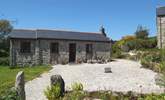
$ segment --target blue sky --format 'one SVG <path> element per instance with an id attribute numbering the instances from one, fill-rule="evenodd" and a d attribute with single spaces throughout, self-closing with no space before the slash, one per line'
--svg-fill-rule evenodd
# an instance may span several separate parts
<path id="1" fill-rule="evenodd" d="M 121 37 L 126 35 L 130 35 L 134 33 L 138 25 L 142 25 L 146 27 L 150 30 L 150 35 L 152 36 L 156 35 L 156 7 L 158 6 L 165 5 L 165 0 L 0 0 L 1 1 L 0 6 L 0 18 L 3 18 L 8 19 L 12 21 L 18 21 L 15 23 L 13 23 L 14 28 L 30 28 L 34 29 L 38 28 L 51 29 L 63 29 L 79 31 L 95 32 L 99 31 L 100 26 L 103 24 L 108 34 L 108 36 L 114 40 L 120 39 Z"/>

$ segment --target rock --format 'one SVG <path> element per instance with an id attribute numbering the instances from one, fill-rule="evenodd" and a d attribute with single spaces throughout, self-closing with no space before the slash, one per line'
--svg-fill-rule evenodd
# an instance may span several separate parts
<path id="1" fill-rule="evenodd" d="M 65 83 L 62 77 L 60 76 L 62 75 L 52 75 L 50 81 L 51 79 L 51 85 L 61 84 L 60 85 L 61 92 L 60 95 L 63 96 L 65 92 Z"/>
<path id="2" fill-rule="evenodd" d="M 24 88 L 25 84 L 24 77 L 24 73 L 25 72 L 22 71 L 18 72 L 18 73 L 16 77 L 15 88 L 17 92 L 20 99 L 21 100 L 25 100 L 26 99 L 25 94 L 25 89 Z"/>
<path id="3" fill-rule="evenodd" d="M 105 73 L 112 73 L 111 68 L 110 67 L 106 67 L 105 69 L 104 67 Z"/>

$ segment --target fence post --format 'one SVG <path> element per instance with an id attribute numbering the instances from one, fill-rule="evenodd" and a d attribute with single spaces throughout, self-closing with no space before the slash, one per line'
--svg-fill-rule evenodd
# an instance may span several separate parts
<path id="1" fill-rule="evenodd" d="M 51 83 L 51 86 L 54 85 L 58 84 L 59 82 L 61 91 L 60 95 L 63 96 L 65 92 L 65 83 L 62 77 L 60 76 L 62 75 L 52 75 L 50 79 Z"/>
<path id="2" fill-rule="evenodd" d="M 15 88 L 17 92 L 20 99 L 21 100 L 25 100 L 26 99 L 25 94 L 25 88 L 24 90 L 25 84 L 24 77 L 24 73 L 25 72 L 22 71 L 18 72 L 18 73 L 16 77 Z"/>

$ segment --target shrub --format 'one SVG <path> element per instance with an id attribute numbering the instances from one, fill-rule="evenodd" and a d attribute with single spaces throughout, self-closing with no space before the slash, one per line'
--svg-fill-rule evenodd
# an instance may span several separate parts
<path id="1" fill-rule="evenodd" d="M 64 98 L 62 99 L 65 100 L 86 100 L 83 98 L 85 98 L 87 94 L 85 93 L 87 92 L 79 91 L 73 91 L 70 93 L 66 94 Z"/>
<path id="2" fill-rule="evenodd" d="M 152 62 L 152 59 L 148 57 L 145 57 L 141 59 L 141 63 L 144 68 L 148 68 L 156 72 L 161 72 L 161 69 L 158 63 Z"/>
<path id="3" fill-rule="evenodd" d="M 157 40 L 156 37 L 152 37 L 144 39 L 136 38 L 131 38 L 125 37 L 127 38 L 124 38 L 116 43 L 119 48 L 123 51 L 127 52 L 131 50 L 138 50 L 145 49 L 156 48 L 157 44 Z"/>
<path id="4" fill-rule="evenodd" d="M 138 61 L 138 59 L 136 55 L 130 55 L 132 56 L 128 55 L 127 59 L 135 61 Z"/>
<path id="5" fill-rule="evenodd" d="M 117 100 L 117 97 L 112 95 L 112 93 L 106 92 L 102 93 L 100 93 L 99 96 L 100 99 L 103 100 Z M 121 99 L 121 98 L 120 97 L 120 99 Z"/>
<path id="6" fill-rule="evenodd" d="M 132 37 L 124 37 L 122 40 L 118 41 L 114 44 L 112 46 L 112 57 L 117 58 L 122 58 L 125 56 L 121 53 L 126 52 L 127 52 L 131 50 L 140 50 L 149 49 L 156 48 L 157 44 L 156 37 L 153 37 L 145 39 L 139 39 Z"/>
<path id="7" fill-rule="evenodd" d="M 153 48 L 157 46 L 157 38 L 155 37 L 150 37 L 148 40 L 148 48 Z"/>
<path id="8" fill-rule="evenodd" d="M 165 49 L 161 49 L 160 51 L 161 61 L 165 61 Z"/>
<path id="9" fill-rule="evenodd" d="M 83 85 L 80 83 L 75 83 L 73 84 L 72 85 L 72 90 L 75 91 L 83 91 Z"/>
<path id="10" fill-rule="evenodd" d="M 63 99 L 64 100 L 93 100 L 97 99 L 101 100 L 99 99 L 104 100 L 165 100 L 165 96 L 164 92 L 163 94 L 155 95 L 157 94 L 137 94 L 130 91 L 126 93 L 119 92 L 103 91 L 87 92 L 79 92 L 81 91 L 77 92 L 73 91 L 72 92 L 68 92 Z"/>
<path id="11" fill-rule="evenodd" d="M 72 84 L 72 92 L 66 95 L 65 96 L 64 100 L 66 99 L 67 100 L 83 100 L 86 95 L 86 92 L 83 91 L 83 85 L 80 83 L 76 83 Z"/>
<path id="12" fill-rule="evenodd" d="M 2 49 L 0 49 L 0 57 L 8 57 L 9 56 L 9 52 Z"/>
<path id="13" fill-rule="evenodd" d="M 134 36 L 130 36 L 132 35 L 128 36 L 130 35 L 123 37 L 122 40 L 127 41 L 133 40 L 137 38 Z"/>
<path id="14" fill-rule="evenodd" d="M 126 41 L 124 45 L 128 47 L 130 49 L 128 50 L 133 50 L 137 48 L 138 47 L 140 47 L 138 45 L 140 44 L 137 44 L 136 40 L 132 40 L 130 41 Z"/>
<path id="15" fill-rule="evenodd" d="M 148 61 L 147 63 L 146 59 L 141 59 L 141 65 L 142 63 L 143 67 L 148 68 L 149 66 L 148 65 Z"/>
<path id="16" fill-rule="evenodd" d="M 62 99 L 65 100 L 84 100 L 84 99 L 86 96 L 87 95 L 86 92 L 82 91 L 73 91 L 70 93 L 66 94 L 64 98 Z"/>
<path id="17" fill-rule="evenodd" d="M 3 95 L 5 96 L 0 97 L 0 100 L 20 100 L 20 99 L 15 89 L 16 88 L 13 88 L 9 90 L 8 89 L 7 94 Z"/>
<path id="18" fill-rule="evenodd" d="M 142 54 L 141 59 L 141 65 L 142 63 L 143 67 L 148 68 L 156 72 L 160 72 L 165 71 L 165 64 L 163 60 L 164 59 L 163 56 L 164 54 L 157 50 L 158 51 L 148 51 Z"/>
<path id="19" fill-rule="evenodd" d="M 156 95 L 154 94 L 148 94 L 150 95 L 145 95 L 145 96 L 140 98 L 139 96 L 138 100 L 165 100 L 165 94 Z"/>
<path id="20" fill-rule="evenodd" d="M 156 62 L 157 63 L 161 62 L 162 57 L 161 56 L 160 51 L 146 51 L 148 52 L 143 52 L 142 56 L 140 57 L 143 58 L 147 59 L 147 61 Z"/>
<path id="21" fill-rule="evenodd" d="M 121 51 L 118 51 L 112 54 L 113 59 L 114 58 L 123 58 L 124 56 L 124 54 L 123 56 Z"/>
<path id="22" fill-rule="evenodd" d="M 162 70 L 159 64 L 158 63 L 154 63 L 153 65 L 153 69 L 152 70 L 156 72 L 160 72 L 158 73 L 162 72 Z"/>
<path id="23" fill-rule="evenodd" d="M 61 62 L 62 65 L 64 65 L 68 64 L 68 60 L 65 58 L 63 58 Z"/>
<path id="24" fill-rule="evenodd" d="M 143 49 L 156 48 L 157 44 L 156 38 L 152 38 L 154 39 L 144 39 L 146 40 L 142 39 L 136 39 L 128 41 L 126 41 L 124 45 L 128 47 L 130 51 L 131 50 L 135 50 L 133 49 L 139 50 Z"/>
<path id="25" fill-rule="evenodd" d="M 123 58 L 122 52 L 120 47 L 119 46 L 118 42 L 116 42 L 116 43 L 112 45 L 112 57 L 115 58 Z"/>
<path id="26" fill-rule="evenodd" d="M 7 57 L 1 57 L 0 60 L 0 65 L 9 65 L 9 58 Z"/>
<path id="27" fill-rule="evenodd" d="M 160 68 L 162 72 L 165 72 L 165 62 L 163 60 L 159 65 Z"/>
<path id="28" fill-rule="evenodd" d="M 161 86 L 165 87 L 165 77 L 164 73 L 162 74 L 160 74 L 156 75 L 155 82 L 156 80 L 156 84 Z"/>
<path id="29" fill-rule="evenodd" d="M 61 92 L 60 84 L 54 84 L 56 85 L 52 85 L 51 87 L 48 86 L 46 90 L 45 89 L 44 93 L 48 100 L 59 100 L 61 96 L 60 94 Z"/>

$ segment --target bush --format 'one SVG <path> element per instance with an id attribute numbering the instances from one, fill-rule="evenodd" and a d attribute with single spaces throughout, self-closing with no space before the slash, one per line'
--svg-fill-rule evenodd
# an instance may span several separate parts
<path id="1" fill-rule="evenodd" d="M 157 44 L 156 38 L 151 38 L 153 39 L 144 39 L 146 40 L 142 39 L 135 39 L 130 41 L 126 41 L 124 45 L 128 47 L 130 51 L 131 50 L 135 50 L 134 49 L 138 50 L 145 49 L 156 48 Z"/>
<path id="2" fill-rule="evenodd" d="M 148 49 L 156 48 L 157 44 L 157 40 L 156 37 L 149 37 L 151 38 L 142 39 L 136 38 L 130 38 L 132 39 L 127 38 L 129 39 L 125 38 L 127 39 L 124 38 L 121 40 L 115 43 L 118 45 L 115 45 L 123 51 L 127 52 L 131 50 L 135 50 Z"/>
<path id="3" fill-rule="evenodd" d="M 148 68 L 154 71 L 159 72 L 165 72 L 165 61 L 164 63 L 165 57 L 165 51 L 163 50 L 156 50 L 152 51 L 147 51 L 146 53 L 146 51 L 142 54 L 141 59 L 141 64 L 144 66 L 142 67 Z"/>
<path id="4" fill-rule="evenodd" d="M 157 94 L 137 94 L 130 91 L 126 93 L 119 92 L 103 91 L 87 92 L 83 92 L 71 91 L 73 92 L 68 92 L 63 99 L 64 100 L 93 100 L 97 99 L 101 100 L 99 99 L 104 100 L 165 100 L 165 96 L 164 92 L 163 94 L 155 95 Z"/>
<path id="5" fill-rule="evenodd" d="M 75 83 L 73 84 L 72 85 L 72 90 L 75 91 L 83 91 L 83 85 L 80 83 Z"/>
<path id="6" fill-rule="evenodd" d="M 50 88 L 49 85 L 46 90 L 45 89 L 44 93 L 48 100 L 59 100 L 61 96 L 60 94 L 61 92 L 60 84 L 59 83 L 54 85 L 53 84 Z"/>
<path id="7" fill-rule="evenodd" d="M 138 100 L 165 100 L 165 94 L 156 95 L 154 94 L 148 94 L 150 95 L 146 95 L 143 97 L 139 97 Z"/>
<path id="8" fill-rule="evenodd" d="M 127 41 L 133 40 L 137 38 L 134 36 L 130 36 L 132 35 L 128 36 L 130 35 L 123 37 L 122 40 Z"/>
<path id="9" fill-rule="evenodd" d="M 9 58 L 7 57 L 1 57 L 0 60 L 0 65 L 9 65 Z"/>
<path id="10" fill-rule="evenodd" d="M 115 58 L 123 58 L 122 52 L 120 47 L 119 46 L 118 42 L 116 42 L 116 43 L 112 45 L 112 57 Z"/>
<path id="11" fill-rule="evenodd" d="M 162 69 L 161 68 L 159 64 L 161 59 L 161 57 L 159 53 L 155 52 L 144 52 L 146 53 L 142 54 L 141 59 L 141 63 L 144 68 L 148 68 L 156 72 L 161 72 Z"/>
<path id="12" fill-rule="evenodd" d="M 165 49 L 161 49 L 160 52 L 161 60 L 162 62 L 165 61 Z"/>
<path id="13" fill-rule="evenodd" d="M 86 95 L 86 94 L 83 90 L 83 85 L 80 83 L 76 83 L 72 84 L 72 92 L 67 95 L 66 94 L 64 100 L 66 99 L 67 100 L 83 100 Z"/>
<path id="14" fill-rule="evenodd" d="M 2 49 L 0 49 L 0 57 L 8 57 L 9 56 L 9 52 Z"/>
<path id="15" fill-rule="evenodd" d="M 84 100 L 84 99 L 86 96 L 87 95 L 86 92 L 82 91 L 73 91 L 69 93 L 65 95 L 66 96 L 62 99 L 65 100 Z"/>
<path id="16" fill-rule="evenodd" d="M 87 94 L 85 93 L 87 92 L 79 91 L 73 91 L 70 93 L 66 94 L 64 98 L 62 99 L 65 100 L 86 100 L 83 98 L 85 98 Z"/>
<path id="17" fill-rule="evenodd" d="M 2 38 L 0 34 L 0 57 L 8 57 L 9 55 L 9 50 L 10 44 L 9 46 L 10 42 L 9 39 L 3 38 Z"/>
<path id="18" fill-rule="evenodd" d="M 20 99 L 15 89 L 16 88 L 13 88 L 9 90 L 8 89 L 7 94 L 3 95 L 5 96 L 0 97 L 0 100 L 20 100 Z"/>
<path id="19" fill-rule="evenodd" d="M 101 93 L 99 94 L 99 98 L 102 100 L 117 100 L 117 97 L 112 95 L 112 93 L 106 92 L 105 93 Z M 121 99 L 121 98 L 120 97 L 120 99 Z M 122 99 L 123 99 L 123 98 L 122 97 Z"/>
<path id="20" fill-rule="evenodd" d="M 161 72 L 165 72 L 165 62 L 164 61 L 160 63 L 159 66 L 161 70 Z"/>
<path id="21" fill-rule="evenodd" d="M 158 74 L 155 79 L 157 85 L 159 85 L 165 87 L 165 77 L 164 73 L 162 74 Z"/>
<path id="22" fill-rule="evenodd" d="M 64 65 L 68 64 L 68 60 L 65 58 L 63 58 L 61 62 L 62 65 Z"/>
<path id="23" fill-rule="evenodd" d="M 152 69 L 153 67 L 150 62 L 149 62 L 144 58 L 145 59 L 141 59 L 141 64 L 142 64 L 144 68 L 148 68 Z"/>
<path id="24" fill-rule="evenodd" d="M 118 51 L 112 54 L 113 59 L 114 58 L 123 58 L 124 56 L 124 54 L 123 56 L 121 51 Z"/>

